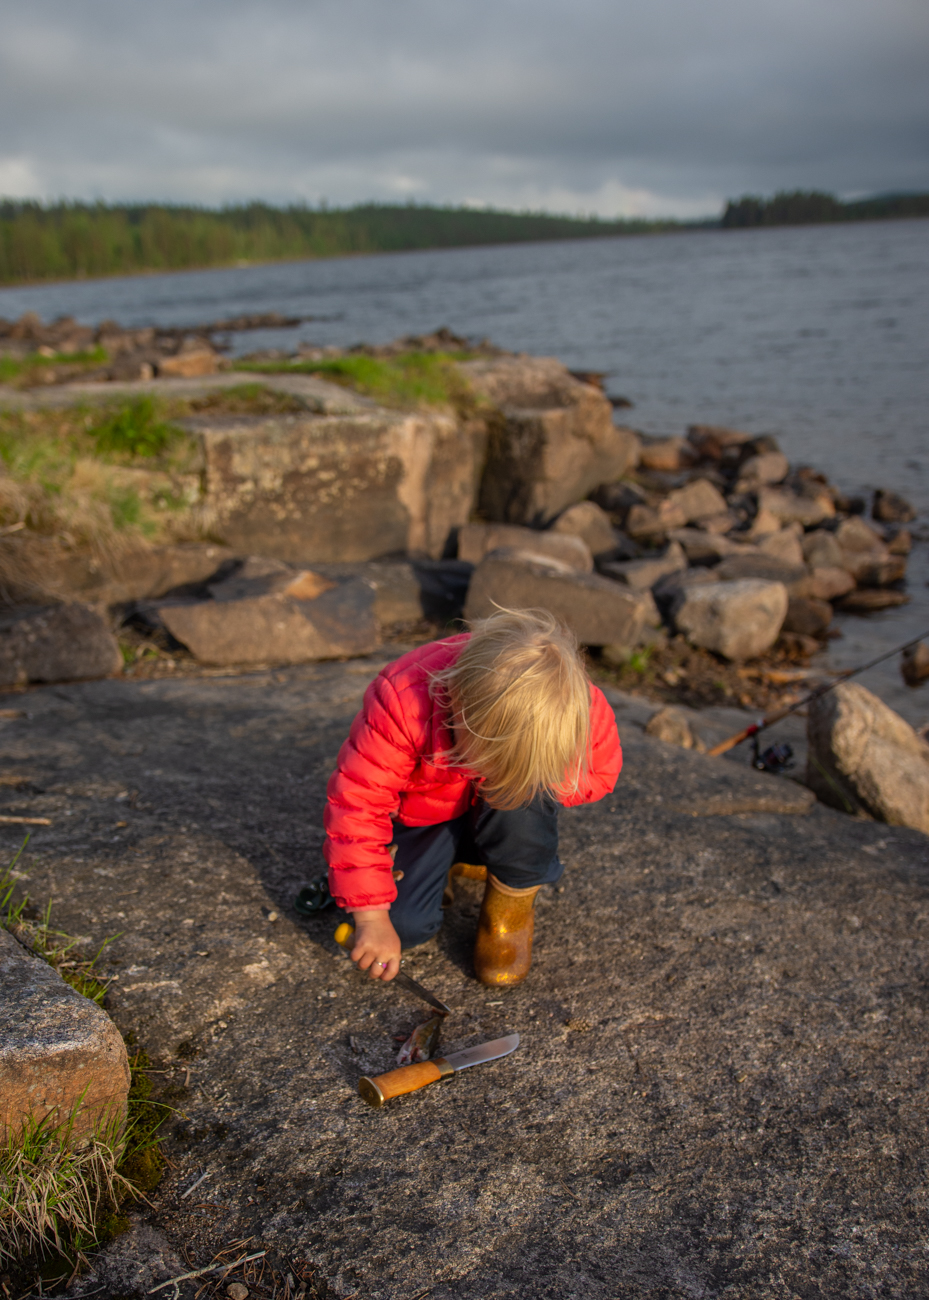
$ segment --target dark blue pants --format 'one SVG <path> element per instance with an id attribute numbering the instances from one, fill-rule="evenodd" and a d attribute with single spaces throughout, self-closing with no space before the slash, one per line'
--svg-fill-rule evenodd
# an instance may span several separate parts
<path id="1" fill-rule="evenodd" d="M 395 822 L 393 839 L 397 847 L 394 869 L 404 873 L 397 883 L 398 897 L 390 907 L 390 918 L 405 949 L 424 942 L 438 931 L 442 923 L 442 898 L 450 868 L 456 860 L 485 865 L 502 883 L 518 889 L 557 882 L 565 868 L 558 858 L 558 804 L 542 795 L 525 807 L 511 811 L 498 811 L 482 802 L 458 819 L 426 827 L 409 827 Z"/>

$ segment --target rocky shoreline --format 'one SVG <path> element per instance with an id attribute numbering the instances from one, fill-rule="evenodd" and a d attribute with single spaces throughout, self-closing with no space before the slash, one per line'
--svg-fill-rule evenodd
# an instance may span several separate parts
<path id="1" fill-rule="evenodd" d="M 926 1282 L 920 1166 L 926 1117 L 920 1003 L 929 861 L 929 747 L 897 716 L 856 684 L 840 685 L 804 719 L 790 718 L 770 737 L 796 747 L 800 782 L 753 769 L 745 746 L 723 762 L 703 752 L 745 724 L 745 709 L 784 706 L 821 678 L 810 663 L 834 634 L 833 609 L 864 612 L 903 603 L 913 510 L 889 492 L 853 501 L 813 469 L 790 466 L 772 440 L 700 425 L 676 439 L 649 440 L 618 424 L 595 376 L 484 346 L 456 359 L 447 403 L 393 405 L 307 369 L 313 358 L 253 355 L 248 370 L 42 383 L 0 392 L 0 414 L 14 434 L 93 438 L 140 399 L 167 404 L 166 453 L 94 462 L 143 503 L 171 497 L 155 539 L 106 549 L 33 525 L 9 460 L 0 484 L 0 687 L 0 836 L 11 853 L 32 828 L 18 883 L 91 952 L 106 938 L 107 1011 L 149 1056 L 161 1101 L 177 1109 L 165 1128 L 169 1170 L 156 1192 L 65 1294 L 137 1295 L 247 1249 L 266 1253 L 250 1272 L 178 1282 L 176 1292 L 296 1297 L 459 1300 L 533 1294 L 741 1296 L 919 1294 Z M 356 1097 L 357 1077 L 386 1067 L 419 1011 L 394 990 L 371 991 L 333 945 L 331 912 L 307 921 L 290 907 L 298 889 L 319 872 L 325 780 L 366 684 L 389 657 L 499 605 L 546 605 L 574 628 L 617 715 L 626 763 L 614 796 L 564 816 L 565 889 L 540 895 L 537 960 L 527 984 L 494 997 L 470 977 L 475 888 L 464 882 L 441 935 L 411 955 L 408 968 L 454 1006 L 443 1047 L 450 1051 L 507 1031 L 524 1037 L 513 1059 L 372 1113 Z M 387 365 L 465 350 L 441 332 L 364 353 Z M 916 648 L 905 666 L 914 686 L 929 676 L 929 654 Z"/>

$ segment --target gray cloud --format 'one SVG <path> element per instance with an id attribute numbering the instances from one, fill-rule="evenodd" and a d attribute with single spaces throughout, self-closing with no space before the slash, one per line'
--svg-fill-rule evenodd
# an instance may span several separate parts
<path id="1" fill-rule="evenodd" d="M 715 211 L 725 196 L 810 185 L 847 194 L 929 186 L 929 79 L 926 75 L 929 16 L 924 0 L 666 0 L 470 0 L 467 5 L 431 0 L 162 0 L 156 7 L 126 0 L 0 0 L 0 193 L 217 202 L 249 198 L 349 202 L 368 198 L 485 203 L 588 211 L 692 214 Z"/>

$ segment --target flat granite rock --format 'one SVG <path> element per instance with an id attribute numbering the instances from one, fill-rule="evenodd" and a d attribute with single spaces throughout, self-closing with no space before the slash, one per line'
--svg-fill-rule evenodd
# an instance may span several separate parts
<path id="1" fill-rule="evenodd" d="M 130 1080 L 127 1052 L 118 1028 L 100 1007 L 67 985 L 54 969 L 24 948 L 8 930 L 0 928 L 0 1141 L 18 1134 L 27 1121 L 40 1121 L 50 1116 L 53 1123 L 62 1123 L 74 1116 L 73 1135 L 78 1139 L 98 1127 L 123 1123 Z"/>
<path id="2" fill-rule="evenodd" d="M 391 1068 L 401 1035 L 428 1013 L 403 989 L 371 985 L 333 944 L 334 911 L 303 921 L 288 909 L 296 889 L 320 871 L 325 781 L 376 661 L 310 665 L 225 678 L 102 682 L 30 692 L 28 716 L 0 723 L 0 771 L 28 771 L 31 784 L 3 795 L 11 807 L 52 818 L 33 838 L 22 866 L 34 899 L 54 898 L 58 925 L 95 941 L 120 933 L 108 950 L 111 1015 L 150 1052 L 174 1115 L 167 1128 L 172 1167 L 126 1237 L 107 1248 L 69 1294 L 90 1296 L 111 1275 L 119 1295 L 138 1295 L 174 1275 L 171 1249 L 196 1269 L 244 1238 L 280 1276 L 309 1277 L 318 1296 L 375 1300 L 619 1299 L 646 1297 L 913 1297 L 929 1292 L 925 1247 L 927 1090 L 926 931 L 929 918 L 929 840 L 919 832 L 854 819 L 809 801 L 794 783 L 657 742 L 624 720 L 625 767 L 614 795 L 562 817 L 563 885 L 539 894 L 535 964 L 525 984 L 508 990 L 477 985 L 470 960 L 480 887 L 461 881 L 441 935 L 408 955 L 406 969 L 452 1006 L 441 1047 L 448 1052 L 514 1031 L 523 1038 L 515 1054 L 372 1111 L 357 1096 L 358 1077 Z M 193 1198 L 181 1196 L 203 1173 L 209 1175 Z M 11 851 L 17 830 L 0 828 Z M 178 1287 L 193 1298 L 198 1280 Z"/>

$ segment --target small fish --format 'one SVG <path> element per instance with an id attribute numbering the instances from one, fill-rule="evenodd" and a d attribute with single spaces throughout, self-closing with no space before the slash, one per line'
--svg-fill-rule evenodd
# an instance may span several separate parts
<path id="1" fill-rule="evenodd" d="M 398 1065 L 402 1066 L 429 1060 L 436 1049 L 444 1016 L 436 1014 L 426 1021 L 416 1026 L 403 1043 L 397 1055 Z"/>

